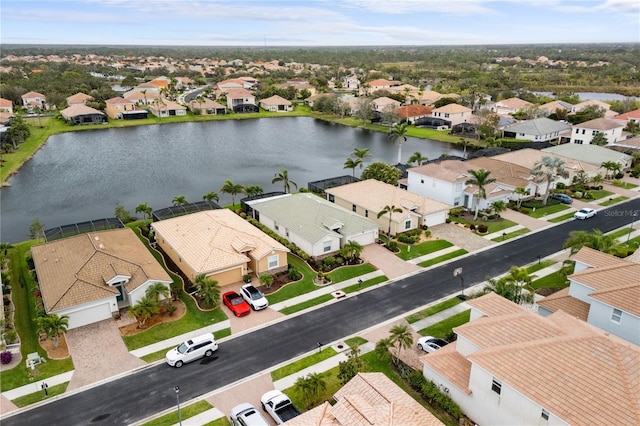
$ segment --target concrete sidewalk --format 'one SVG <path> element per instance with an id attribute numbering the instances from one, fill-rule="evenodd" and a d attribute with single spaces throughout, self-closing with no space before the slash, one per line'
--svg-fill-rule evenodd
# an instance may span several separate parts
<path id="1" fill-rule="evenodd" d="M 413 330 L 417 332 L 421 330 L 431 326 L 448 318 L 452 316 L 470 309 L 470 307 L 465 301 L 459 304 L 430 316 L 416 322 L 410 324 Z"/>
<path id="2" fill-rule="evenodd" d="M 11 400 L 37 392 L 43 392 L 41 385 L 45 382 L 50 387 L 68 382 L 70 381 L 74 372 L 73 370 L 43 380 L 31 383 L 27 385 L 3 392 L 2 395 Z"/>
<path id="3" fill-rule="evenodd" d="M 408 260 L 407 262 L 413 264 L 417 264 L 439 257 L 447 254 L 462 249 L 454 244 L 453 246 L 442 249 L 416 258 Z"/>

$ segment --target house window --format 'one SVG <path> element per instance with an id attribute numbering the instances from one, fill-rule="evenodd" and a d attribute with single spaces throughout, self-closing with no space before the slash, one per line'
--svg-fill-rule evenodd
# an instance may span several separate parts
<path id="1" fill-rule="evenodd" d="M 450 113 L 449 115 L 449 113 L 445 113 L 445 118 L 449 118 Z"/>
<path id="2" fill-rule="evenodd" d="M 286 237 L 289 237 L 289 229 L 287 228 L 285 228 L 285 233 Z"/>
<path id="3" fill-rule="evenodd" d="M 279 257 L 278 255 L 268 256 L 268 269 L 272 269 L 278 267 L 279 265 Z"/>
<path id="4" fill-rule="evenodd" d="M 582 134 L 584 135 L 586 131 L 586 129 L 582 129 Z"/>
<path id="5" fill-rule="evenodd" d="M 576 129 L 576 134 L 579 134 L 580 129 Z"/>
<path id="6" fill-rule="evenodd" d="M 542 408 L 541 414 L 541 418 L 546 421 L 550 420 L 549 419 L 549 412 L 547 410 L 543 409 Z"/>
<path id="7" fill-rule="evenodd" d="M 352 211 L 355 212 L 356 212 L 357 208 L 355 204 L 352 204 Z"/>
<path id="8" fill-rule="evenodd" d="M 365 210 L 365 217 L 368 218 L 368 210 Z"/>
<path id="9" fill-rule="evenodd" d="M 598 131 L 594 130 L 592 132 L 592 136 L 595 136 L 597 132 Z"/>
<path id="10" fill-rule="evenodd" d="M 501 389 L 502 385 L 500 381 L 494 378 L 492 381 L 492 383 L 491 390 L 498 394 L 499 396 L 501 393 Z"/>
<path id="11" fill-rule="evenodd" d="M 574 140 L 574 143 L 577 144 L 583 144 L 583 140 L 576 140 L 578 139 Z"/>
<path id="12" fill-rule="evenodd" d="M 279 224 L 276 222 L 274 222 L 274 228 L 277 232 L 279 229 Z"/>
<path id="13" fill-rule="evenodd" d="M 333 203 L 334 201 L 335 203 L 335 196 L 333 194 L 329 194 L 329 196 L 328 200 Z"/>
<path id="14" fill-rule="evenodd" d="M 323 250 L 325 253 L 330 251 L 331 249 L 331 241 L 325 241 L 323 244 Z"/>
<path id="15" fill-rule="evenodd" d="M 411 228 L 411 220 L 407 220 L 406 222 L 405 220 L 405 227 L 404 225 L 405 230 L 407 230 Z"/>
<path id="16" fill-rule="evenodd" d="M 611 318 L 611 322 L 612 321 L 619 324 L 621 321 L 622 312 L 620 309 L 614 308 L 612 312 Z"/>

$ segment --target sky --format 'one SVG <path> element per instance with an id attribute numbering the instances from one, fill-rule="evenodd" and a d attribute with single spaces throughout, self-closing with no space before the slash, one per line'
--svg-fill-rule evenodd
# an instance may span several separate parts
<path id="1" fill-rule="evenodd" d="M 449 45 L 640 42 L 640 0 L 555 1 L 551 0 L 291 0 L 72 0 L 62 1 L 2 0 L 0 4 L 0 43 L 10 44 L 173 45 L 204 46 L 356 46 Z"/>

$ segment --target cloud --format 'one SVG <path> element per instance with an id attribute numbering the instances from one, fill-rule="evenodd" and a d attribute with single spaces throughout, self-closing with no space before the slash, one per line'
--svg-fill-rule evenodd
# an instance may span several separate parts
<path id="1" fill-rule="evenodd" d="M 478 0 L 450 0 L 446 1 L 430 0 L 344 0 L 341 4 L 346 7 L 364 9 L 375 13 L 396 14 L 409 14 L 421 12 L 426 13 L 440 13 L 454 15 L 495 15 L 497 12 L 483 5 L 490 2 Z"/>

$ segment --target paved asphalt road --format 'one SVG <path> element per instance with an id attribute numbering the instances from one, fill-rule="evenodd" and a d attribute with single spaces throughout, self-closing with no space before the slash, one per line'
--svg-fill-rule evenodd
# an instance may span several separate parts
<path id="1" fill-rule="evenodd" d="M 153 365 L 124 377 L 27 410 L 2 420 L 2 426 L 25 425 L 122 425 L 132 423 L 176 405 L 175 385 L 180 386 L 180 398 L 183 402 L 266 369 L 316 348 L 318 342 L 329 343 L 351 335 L 460 290 L 460 281 L 452 276 L 454 268 L 462 267 L 465 284 L 469 286 L 506 271 L 513 265 L 521 265 L 536 261 L 539 255 L 544 257 L 560 250 L 570 231 L 581 229 L 590 230 L 597 228 L 605 232 L 631 224 L 633 211 L 640 213 L 640 199 L 635 199 L 606 211 L 600 211 L 596 217 L 583 221 L 571 221 L 450 263 L 349 298 L 224 342 L 211 360 L 187 364 L 179 370 L 163 364 Z"/>

